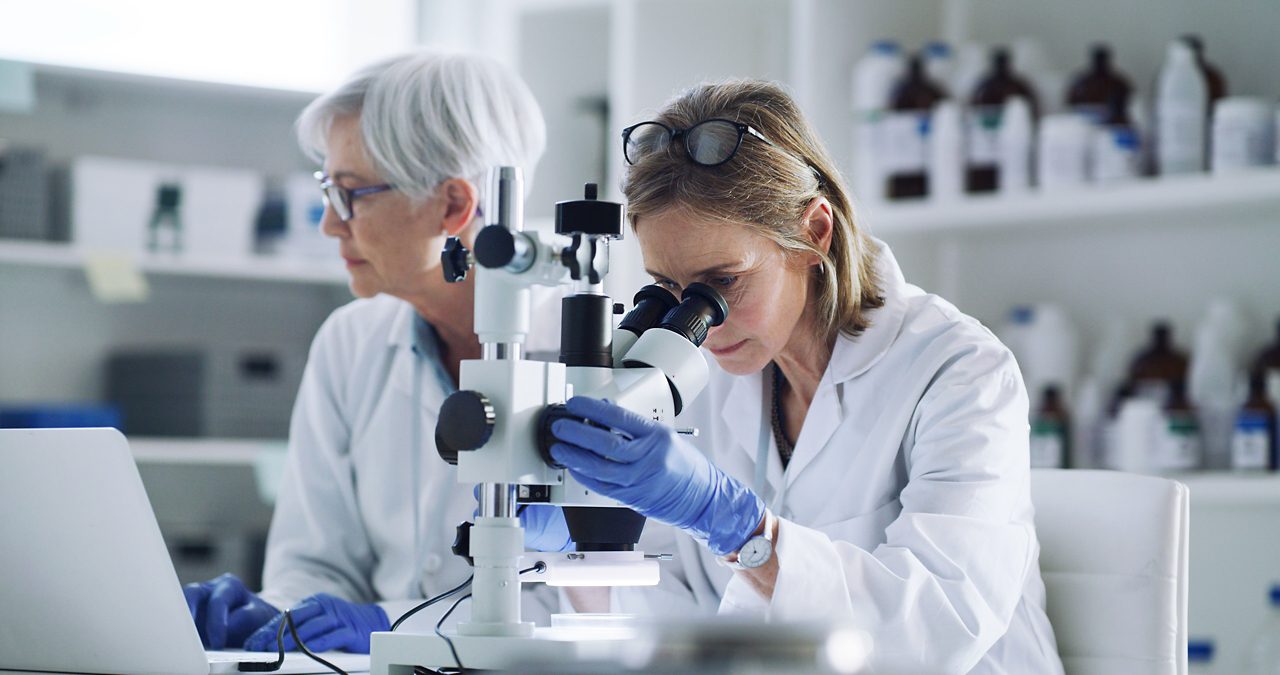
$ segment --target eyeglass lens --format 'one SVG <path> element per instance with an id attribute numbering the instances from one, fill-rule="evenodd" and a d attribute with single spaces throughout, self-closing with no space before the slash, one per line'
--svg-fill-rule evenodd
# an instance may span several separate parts
<path id="1" fill-rule="evenodd" d="M 727 161 L 735 152 L 741 140 L 741 133 L 736 125 L 723 120 L 708 120 L 694 126 L 686 133 L 685 144 L 692 160 L 696 163 L 704 165 L 716 165 Z"/>
<path id="2" fill-rule="evenodd" d="M 682 135 L 686 151 L 694 163 L 706 166 L 714 166 L 726 162 L 733 156 L 740 144 L 743 132 L 738 125 L 726 120 L 711 119 L 701 122 L 686 130 L 674 130 L 655 122 L 646 122 L 632 128 L 627 138 L 624 153 L 628 162 L 633 163 L 653 152 L 668 150 L 673 137 Z"/>

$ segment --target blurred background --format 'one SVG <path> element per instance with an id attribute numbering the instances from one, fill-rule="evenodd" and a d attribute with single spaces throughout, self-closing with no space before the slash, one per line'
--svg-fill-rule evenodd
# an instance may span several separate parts
<path id="1" fill-rule="evenodd" d="M 546 115 L 549 143 L 525 211 L 535 226 L 548 226 L 556 201 L 576 198 L 585 182 L 600 182 L 604 198 L 619 199 L 620 132 L 690 84 L 726 77 L 764 77 L 788 85 L 854 186 L 860 224 L 893 248 L 909 281 L 940 294 L 996 332 L 1018 355 L 1032 400 L 1033 462 L 1038 466 L 1093 467 L 1177 475 L 1192 487 L 1191 629 L 1198 642 L 1215 645 L 1217 664 L 1230 663 L 1268 611 L 1268 588 L 1280 579 L 1280 482 L 1277 476 L 1275 408 L 1280 402 L 1280 170 L 1277 163 L 1280 5 L 1270 0 L 909 0 L 291 0 L 179 3 L 156 0 L 0 0 L 0 426 L 115 425 L 128 433 L 183 581 L 234 571 L 256 584 L 290 409 L 311 337 L 331 310 L 351 299 L 336 248 L 315 229 L 321 208 L 310 161 L 298 150 L 291 126 L 301 107 L 367 61 L 417 46 L 486 53 L 514 66 L 530 84 Z M 611 294 L 625 300 L 645 281 L 633 241 L 616 246 Z"/>

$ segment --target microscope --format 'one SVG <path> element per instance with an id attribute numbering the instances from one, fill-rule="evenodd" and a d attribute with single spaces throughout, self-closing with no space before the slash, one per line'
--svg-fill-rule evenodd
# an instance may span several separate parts
<path id="1" fill-rule="evenodd" d="M 625 310 L 604 293 L 610 242 L 623 236 L 623 205 L 597 199 L 596 185 L 587 184 L 583 199 L 556 203 L 555 234 L 523 231 L 523 175 L 517 167 L 496 167 L 489 172 L 484 226 L 469 252 L 458 238 L 450 239 L 441 255 L 446 280 L 458 281 L 475 271 L 475 330 L 482 345 L 482 359 L 462 361 L 459 389 L 442 404 L 434 440 L 442 460 L 456 465 L 458 482 L 479 485 L 479 511 L 474 523 L 460 525 L 454 551 L 473 561 L 470 617 L 450 636 L 385 632 L 372 634 L 372 674 L 409 675 L 415 667 L 501 669 L 516 666 L 525 658 L 574 660 L 581 655 L 579 641 L 519 619 L 522 582 L 543 582 L 555 586 L 655 585 L 659 578 L 658 562 L 671 556 L 635 550 L 645 523 L 644 517 L 582 486 L 550 456 L 552 422 L 568 415 L 562 404 L 574 395 L 602 398 L 667 425 L 707 385 L 708 365 L 699 349 L 710 328 L 723 322 L 729 309 L 721 296 L 707 285 L 691 284 L 680 299 L 657 285 L 646 286 L 635 295 L 633 307 L 614 328 L 614 318 Z M 572 293 L 562 299 L 559 363 L 523 359 L 523 349 L 532 321 L 532 287 L 572 285 Z M 526 552 L 518 509 L 533 503 L 561 506 L 576 550 L 565 552 Z"/>

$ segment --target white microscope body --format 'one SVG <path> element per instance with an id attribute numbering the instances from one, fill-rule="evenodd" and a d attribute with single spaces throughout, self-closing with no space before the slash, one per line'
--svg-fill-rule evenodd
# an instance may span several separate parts
<path id="1" fill-rule="evenodd" d="M 373 675 L 408 675 L 415 667 L 508 668 L 528 657 L 574 658 L 574 642 L 536 637 L 533 623 L 520 621 L 520 583 L 536 580 L 554 585 L 652 585 L 658 583 L 658 558 L 633 549 L 645 519 L 577 483 L 549 454 L 551 422 L 566 415 L 562 404 L 575 394 L 601 398 L 666 424 L 705 387 L 709 370 L 699 348 L 710 327 L 721 324 L 728 310 L 722 298 L 708 287 L 695 283 L 680 302 L 666 290 L 650 285 L 637 294 L 634 307 L 615 330 L 613 316 L 622 311 L 602 291 L 608 268 L 608 241 L 623 235 L 622 205 L 596 200 L 595 185 L 587 185 L 585 199 L 556 204 L 556 235 L 523 232 L 523 180 L 518 168 L 501 167 L 491 170 L 486 215 L 489 223 L 475 240 L 475 330 L 483 347 L 483 359 L 462 361 L 459 390 L 442 404 L 435 441 L 442 458 L 457 465 L 459 483 L 479 485 L 479 511 L 473 527 L 458 529 L 474 565 L 470 619 L 460 623 L 449 644 L 436 635 L 385 632 L 371 637 Z M 557 286 L 573 282 L 576 292 L 562 301 L 560 363 L 521 359 L 531 322 L 531 286 Z M 564 553 L 526 552 L 517 509 L 523 502 L 562 505 L 578 550 Z M 446 279 L 463 279 L 474 257 L 453 239 L 443 252 Z"/>

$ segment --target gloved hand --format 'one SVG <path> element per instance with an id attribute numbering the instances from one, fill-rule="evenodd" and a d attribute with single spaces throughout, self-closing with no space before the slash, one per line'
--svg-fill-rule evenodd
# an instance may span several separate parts
<path id="1" fill-rule="evenodd" d="M 518 507 L 518 514 L 524 533 L 525 550 L 548 552 L 560 552 L 569 550 L 575 545 L 571 539 L 563 512 L 559 506 L 547 504 L 529 504 Z M 473 489 L 473 494 L 478 501 L 480 486 L 476 485 Z M 479 517 L 479 507 L 473 513 L 473 517 Z"/>
<path id="2" fill-rule="evenodd" d="M 239 648 L 248 636 L 280 613 L 277 609 L 250 592 L 239 578 L 231 574 L 225 574 L 209 581 L 189 584 L 183 587 L 184 595 L 203 644 L 207 649 Z"/>
<path id="3" fill-rule="evenodd" d="M 549 552 L 560 552 L 569 550 L 574 547 L 562 509 L 558 506 L 546 504 L 531 504 L 520 507 L 519 518 L 524 531 L 524 539 L 526 550 Z"/>
<path id="4" fill-rule="evenodd" d="M 606 401 L 576 396 L 566 403 L 567 412 L 606 428 L 570 419 L 557 420 L 551 430 L 561 442 L 552 446 L 550 454 L 587 488 L 627 505 L 643 515 L 683 529 L 706 541 L 711 552 L 722 556 L 741 548 L 764 518 L 765 503 L 747 487 L 712 464 L 701 452 L 683 440 L 670 428 Z"/>
<path id="5" fill-rule="evenodd" d="M 290 610 L 299 637 L 312 652 L 339 650 L 366 654 L 370 652 L 370 633 L 377 631 L 389 631 L 390 623 L 384 610 L 375 604 L 356 604 L 324 593 L 310 596 Z M 276 636 L 280 622 L 285 620 L 281 613 L 245 640 L 244 649 L 248 651 L 274 651 L 278 650 Z M 298 647 L 286 625 L 283 635 L 284 648 L 288 651 L 297 650 Z"/>

